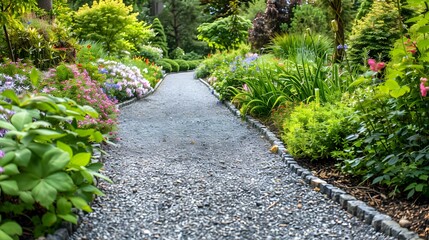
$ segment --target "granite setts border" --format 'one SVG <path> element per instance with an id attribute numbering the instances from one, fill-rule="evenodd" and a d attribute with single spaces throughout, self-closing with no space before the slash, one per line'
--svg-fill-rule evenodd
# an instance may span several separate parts
<path id="1" fill-rule="evenodd" d="M 400 240 L 415 240 L 422 239 L 414 232 L 402 227 L 388 215 L 380 213 L 372 207 L 368 206 L 365 202 L 358 200 L 354 197 L 341 189 L 332 185 L 321 179 L 313 175 L 308 169 L 301 167 L 288 152 L 282 141 L 264 125 L 254 118 L 247 115 L 242 117 L 239 110 L 230 102 L 223 102 L 228 109 L 236 116 L 245 120 L 250 125 L 256 129 L 273 145 L 278 145 L 277 155 L 278 153 L 289 169 L 290 169 L 313 189 L 318 191 L 340 205 L 346 211 L 365 223 L 373 226 L 376 231 L 384 233 L 385 235 L 394 237 Z M 197 79 L 201 82 L 208 88 L 215 97 L 219 99 L 219 94 L 214 90 L 212 86 L 202 79 Z"/>
<path id="2" fill-rule="evenodd" d="M 69 222 L 63 222 L 61 226 L 61 228 L 57 229 L 53 234 L 49 234 L 46 236 L 37 238 L 37 240 L 68 240 L 73 234 L 77 229 L 81 223 L 80 220 L 81 219 L 79 216 L 84 213 L 80 212 L 76 215 L 78 215 L 78 223 L 79 224 L 75 225 Z M 159 87 L 161 85 L 165 78 L 168 74 L 164 74 L 160 81 L 157 83 L 153 89 L 143 96 L 139 98 L 135 97 L 131 99 L 116 105 L 118 109 L 120 109 L 147 97 L 154 93 Z M 101 153 L 97 152 L 95 157 L 101 160 L 102 158 Z"/>

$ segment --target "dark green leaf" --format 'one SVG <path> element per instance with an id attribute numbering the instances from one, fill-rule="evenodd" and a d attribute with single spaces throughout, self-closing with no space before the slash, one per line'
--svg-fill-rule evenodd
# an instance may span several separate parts
<path id="1" fill-rule="evenodd" d="M 27 191 L 21 191 L 19 194 L 20 199 L 25 203 L 29 204 L 33 204 L 34 202 L 34 198 L 32 196 L 31 192 Z"/>
<path id="2" fill-rule="evenodd" d="M 14 114 L 11 119 L 11 123 L 15 126 L 16 129 L 20 131 L 23 130 L 24 126 L 32 122 L 32 118 L 30 114 L 26 111 L 22 111 Z"/>
<path id="3" fill-rule="evenodd" d="M 32 155 L 30 150 L 26 148 L 25 148 L 23 149 L 22 149 L 15 151 L 15 155 L 14 164 L 15 162 L 18 166 L 27 167 L 31 159 L 31 155 Z"/>
<path id="4" fill-rule="evenodd" d="M 16 165 L 12 163 L 10 164 L 9 164 L 3 167 L 4 169 L 4 173 L 2 174 L 9 175 L 14 175 L 19 173 L 19 171 Z"/>
<path id="5" fill-rule="evenodd" d="M 74 185 L 73 181 L 70 177 L 69 175 L 64 172 L 58 172 L 48 176 L 43 180 L 47 183 L 53 187 L 58 191 L 71 191 L 74 189 Z"/>
<path id="6" fill-rule="evenodd" d="M 19 193 L 19 189 L 16 181 L 14 180 L 3 180 L 5 181 L 0 181 L 0 187 L 1 187 L 3 192 L 10 195 L 18 195 Z"/>
<path id="7" fill-rule="evenodd" d="M 46 213 L 42 216 L 42 222 L 44 226 L 49 227 L 53 225 L 55 222 L 56 224 L 57 219 L 56 215 L 54 213 L 48 212 Z"/>

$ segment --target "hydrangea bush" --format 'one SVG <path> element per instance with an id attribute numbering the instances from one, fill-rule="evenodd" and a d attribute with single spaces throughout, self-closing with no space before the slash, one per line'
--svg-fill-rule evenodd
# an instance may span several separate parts
<path id="1" fill-rule="evenodd" d="M 115 61 L 99 59 L 97 62 L 99 65 L 99 72 L 105 74 L 106 74 L 106 80 L 103 87 L 103 91 L 112 99 L 122 101 L 135 97 L 139 98 L 146 94 L 150 91 L 152 91 L 152 88 L 148 80 L 145 79 L 141 73 L 139 68 L 134 66 L 130 67 L 123 64 Z"/>

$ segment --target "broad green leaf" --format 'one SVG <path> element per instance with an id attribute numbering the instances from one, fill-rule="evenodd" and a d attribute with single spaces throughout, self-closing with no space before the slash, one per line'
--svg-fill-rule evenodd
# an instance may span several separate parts
<path id="1" fill-rule="evenodd" d="M 419 28 L 418 32 L 423 33 L 429 33 L 429 26 L 423 26 Z"/>
<path id="2" fill-rule="evenodd" d="M 32 122 L 32 118 L 30 114 L 26 111 L 22 111 L 14 114 L 11 119 L 11 123 L 16 127 L 16 129 L 20 131 L 23 130 L 24 126 Z"/>
<path id="3" fill-rule="evenodd" d="M 44 181 L 56 189 L 56 190 L 64 192 L 65 191 L 72 191 L 74 187 L 74 185 L 73 181 L 69 175 L 64 172 L 57 172 L 44 178 Z"/>
<path id="4" fill-rule="evenodd" d="M 15 222 L 9 221 L 11 222 L 7 222 L 3 223 L 0 227 L 0 230 L 4 232 L 9 235 L 13 236 L 14 235 L 22 235 L 22 229 L 20 225 Z M 2 239 L 1 237 L 0 239 Z"/>
<path id="5" fill-rule="evenodd" d="M 14 91 L 10 89 L 8 89 L 4 91 L 1 95 L 6 96 L 4 97 L 8 98 L 14 102 L 18 104 L 20 104 L 20 101 L 18 97 Z"/>
<path id="6" fill-rule="evenodd" d="M 80 172 L 85 179 L 89 184 L 92 184 L 94 181 L 94 177 L 92 173 L 93 172 L 91 172 L 87 170 L 83 167 L 80 167 L 80 169 L 83 169 Z"/>
<path id="7" fill-rule="evenodd" d="M 48 173 L 56 172 L 65 168 L 70 160 L 69 154 L 68 153 L 61 150 L 57 149 L 54 148 L 46 153 L 43 157 L 42 161 L 45 166 L 46 164 L 47 169 L 46 169 Z"/>
<path id="8" fill-rule="evenodd" d="M 57 190 L 45 181 L 41 180 L 37 186 L 33 188 L 32 192 L 33 198 L 43 206 L 47 208 L 53 203 L 56 198 L 57 194 Z"/>
<path id="9" fill-rule="evenodd" d="M 91 136 L 94 132 L 96 130 L 92 129 L 76 129 L 75 131 L 80 137 L 84 137 Z"/>
<path id="10" fill-rule="evenodd" d="M 11 130 L 15 130 L 15 131 L 17 130 L 15 126 L 8 122 L 1 120 L 0 121 L 0 128 L 2 129 Z"/>
<path id="11" fill-rule="evenodd" d="M 4 171 L 3 175 L 4 174 L 9 175 L 14 175 L 19 173 L 19 171 L 16 165 L 12 163 L 10 164 L 9 164 L 3 167 Z"/>
<path id="12" fill-rule="evenodd" d="M 49 128 L 52 127 L 52 124 L 48 122 L 44 121 L 35 121 L 37 122 L 33 122 L 27 125 L 28 128 L 31 129 L 45 128 Z"/>
<path id="13" fill-rule="evenodd" d="M 49 227 L 53 225 L 55 222 L 56 224 L 57 219 L 56 215 L 54 213 L 48 212 L 46 213 L 42 216 L 42 222 L 43 226 Z"/>
<path id="14" fill-rule="evenodd" d="M 38 156 L 38 157 L 43 158 L 44 154 L 53 149 L 55 149 L 55 147 L 50 144 L 44 143 L 29 143 L 27 147 Z"/>
<path id="15" fill-rule="evenodd" d="M 385 176 L 380 176 L 376 178 L 375 178 L 372 183 L 372 184 L 376 184 L 382 181 L 383 181 L 384 177 Z"/>
<path id="16" fill-rule="evenodd" d="M 60 198 L 59 198 L 56 204 L 57 208 L 57 213 L 60 214 L 67 214 L 71 212 L 72 206 L 72 205 L 66 198 L 62 197 Z"/>
<path id="17" fill-rule="evenodd" d="M 0 165 L 3 166 L 7 164 L 12 161 L 15 157 L 15 152 L 7 152 L 4 157 L 0 159 Z"/>
<path id="18" fill-rule="evenodd" d="M 30 80 L 33 85 L 34 86 L 38 86 L 39 76 L 39 70 L 38 72 L 37 68 L 33 68 L 29 76 L 30 78 Z"/>
<path id="19" fill-rule="evenodd" d="M 33 199 L 32 195 L 30 191 L 21 191 L 19 194 L 20 199 L 25 203 L 29 204 L 33 204 L 34 202 L 34 197 Z"/>
<path id="20" fill-rule="evenodd" d="M 92 212 L 92 210 L 85 200 L 79 197 L 69 197 L 69 199 L 76 208 L 83 210 L 87 212 Z"/>
<path id="21" fill-rule="evenodd" d="M 12 179 L 13 179 L 17 182 L 18 186 L 21 191 L 27 191 L 31 190 L 38 184 L 39 184 L 41 176 L 39 176 L 33 173 L 27 173 L 29 172 L 25 173 L 22 173 L 18 175 L 13 176 Z"/>
<path id="22" fill-rule="evenodd" d="M 95 194 L 99 196 L 104 196 L 106 195 L 102 192 L 96 187 L 92 185 L 87 185 L 81 188 L 82 191 Z"/>
<path id="23" fill-rule="evenodd" d="M 428 180 L 429 176 L 427 175 L 422 175 L 418 177 L 420 178 L 419 179 L 424 181 Z"/>
<path id="24" fill-rule="evenodd" d="M 422 192 L 425 185 L 426 184 L 417 184 L 415 188 L 415 191 L 420 192 Z"/>
<path id="25" fill-rule="evenodd" d="M 102 142 L 104 139 L 103 135 L 98 131 L 96 131 L 93 135 L 94 140 L 93 138 L 93 140 L 98 143 Z"/>
<path id="26" fill-rule="evenodd" d="M 5 231 L 0 230 L 0 239 L 5 240 L 15 240 L 9 236 L 9 235 L 4 232 Z"/>
<path id="27" fill-rule="evenodd" d="M 3 180 L 5 181 L 0 181 L 0 187 L 1 187 L 3 192 L 10 195 L 18 195 L 19 191 L 19 189 L 16 181 L 14 180 Z"/>
<path id="28" fill-rule="evenodd" d="M 17 145 L 17 144 L 14 140 L 5 138 L 0 138 L 0 146 L 3 147 L 16 147 Z"/>
<path id="29" fill-rule="evenodd" d="M 64 220 L 72 223 L 77 224 L 77 217 L 75 215 L 69 214 L 59 214 L 56 216 Z"/>
<path id="30" fill-rule="evenodd" d="M 94 118 L 98 118 L 98 114 L 99 115 L 97 111 L 93 108 L 91 106 L 85 105 L 80 107 L 82 108 L 81 109 L 84 111 L 85 111 L 86 114 Z"/>
<path id="31" fill-rule="evenodd" d="M 60 141 L 57 141 L 56 144 L 58 148 L 68 153 L 71 159 L 73 156 L 73 152 L 72 148 L 68 145 Z"/>
<path id="32" fill-rule="evenodd" d="M 31 155 L 32 155 L 30 150 L 26 148 L 25 148 L 23 149 L 22 149 L 15 151 L 15 155 L 14 164 L 15 162 L 18 166 L 27 167 L 31 159 Z"/>
<path id="33" fill-rule="evenodd" d="M 70 161 L 69 165 L 80 166 L 85 166 L 89 164 L 91 159 L 91 154 L 89 153 L 79 153 L 75 155 L 74 155 Z"/>
<path id="34" fill-rule="evenodd" d="M 418 43 L 418 48 L 420 49 L 424 49 L 428 47 L 429 45 L 429 39 L 423 39 L 425 40 L 420 40 Z"/>

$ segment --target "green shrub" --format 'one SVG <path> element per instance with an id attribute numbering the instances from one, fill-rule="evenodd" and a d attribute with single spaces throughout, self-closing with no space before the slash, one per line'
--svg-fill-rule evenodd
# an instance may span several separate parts
<path id="1" fill-rule="evenodd" d="M 122 0 L 102 0 L 98 1 L 94 1 L 90 8 L 86 3 L 75 13 L 74 31 L 80 39 L 88 40 L 103 43 L 106 51 L 110 54 L 115 54 L 120 53 L 120 51 L 138 52 L 140 46 L 146 43 L 153 34 L 149 27 L 144 23 L 137 20 L 138 13 L 132 13 L 132 7 L 124 4 Z"/>
<path id="2" fill-rule="evenodd" d="M 193 52 L 186 53 L 182 58 L 182 59 L 190 61 L 191 60 L 200 60 L 204 58 L 199 54 L 192 51 Z"/>
<path id="3" fill-rule="evenodd" d="M 191 61 L 187 61 L 187 62 L 189 66 L 189 70 L 193 70 L 197 68 L 202 61 L 200 60 L 189 60 Z"/>
<path id="4" fill-rule="evenodd" d="M 166 61 L 162 60 L 158 60 L 157 62 L 156 60 L 156 64 L 159 66 L 161 66 L 164 71 L 168 73 L 171 72 L 172 72 L 172 65 Z"/>
<path id="5" fill-rule="evenodd" d="M 319 33 L 325 35 L 331 33 L 330 25 L 329 27 L 328 23 L 327 12 L 322 9 L 322 8 L 315 6 L 311 4 L 304 4 L 296 6 L 293 10 L 293 17 L 290 26 L 288 30 L 289 33 L 299 33 L 303 34 L 304 33 L 310 29 L 312 33 Z"/>
<path id="6" fill-rule="evenodd" d="M 56 65 L 60 62 L 74 62 L 75 42 L 71 37 L 70 33 L 65 29 L 60 26 L 55 25 L 41 19 L 28 18 L 23 20 L 27 22 L 22 28 L 12 28 L 9 32 L 9 36 L 14 53 L 16 59 L 26 59 L 26 61 L 32 61 L 35 66 L 40 69 L 45 70 Z M 7 46 L 3 41 L 2 52 L 6 52 Z"/>
<path id="7" fill-rule="evenodd" d="M 167 39 L 165 33 L 164 28 L 162 24 L 158 18 L 155 18 L 152 23 L 151 28 L 152 28 L 154 32 L 154 36 L 151 38 L 150 43 L 151 41 L 151 46 L 159 48 L 162 50 L 162 53 L 164 57 L 168 57 L 168 52 Z"/>
<path id="8" fill-rule="evenodd" d="M 407 37 L 403 37 L 396 42 L 394 49 L 390 52 L 391 60 L 387 67 L 384 81 L 375 85 L 366 86 L 356 90 L 352 96 L 358 111 L 353 116 L 356 122 L 361 124 L 361 128 L 350 138 L 350 146 L 344 150 L 342 166 L 344 171 L 359 176 L 373 184 L 381 185 L 388 188 L 392 197 L 406 192 L 408 198 L 415 197 L 416 199 L 429 198 L 429 126 L 428 117 L 429 99 L 427 95 L 429 72 L 429 57 L 427 17 L 424 13 L 417 13 L 409 23 L 413 24 L 407 32 Z M 424 9 L 428 1 L 408 1 L 407 8 L 412 9 Z M 368 81 L 373 82 L 371 77 Z"/>
<path id="9" fill-rule="evenodd" d="M 88 106 L 82 106 L 69 99 L 58 98 L 47 95 L 31 95 L 27 94 L 19 97 L 11 90 L 3 91 L 0 103 L 2 109 L 0 123 L 3 129 L 3 135 L 0 139 L 1 156 L 0 161 L 0 167 L 2 171 L 0 182 L 1 193 L 0 198 L 0 225 L 8 227 L 0 229 L 2 239 L 18 239 L 15 235 L 22 235 L 24 229 L 36 238 L 49 233 L 60 227 L 62 222 L 66 221 L 77 224 L 77 217 L 72 208 L 89 212 L 93 211 L 89 205 L 96 195 L 104 195 L 95 185 L 96 177 L 109 180 L 98 172 L 104 166 L 99 162 L 95 162 L 92 158 L 94 150 L 93 143 L 99 143 L 103 141 L 103 137 L 101 133 L 91 128 L 78 127 L 78 121 L 84 120 L 86 116 L 98 117 L 97 111 Z M 24 216 L 27 221 L 22 221 Z"/>
<path id="10" fill-rule="evenodd" d="M 183 59 L 183 58 L 185 55 L 185 53 L 183 49 L 179 47 L 175 48 L 169 55 L 171 59 Z"/>
<path id="11" fill-rule="evenodd" d="M 325 58 L 326 54 L 330 54 L 332 52 L 333 46 L 332 40 L 322 35 L 300 34 L 284 34 L 274 38 L 270 47 L 274 55 L 281 58 L 294 60 L 298 57 L 302 58 L 306 58 L 309 60 L 314 60 L 317 58 Z"/>
<path id="12" fill-rule="evenodd" d="M 357 129 L 357 125 L 350 124 L 346 118 L 353 112 L 353 109 L 344 105 L 338 104 L 334 105 L 328 104 L 320 107 L 316 102 L 312 102 L 306 105 L 297 106 L 292 112 L 290 116 L 285 119 L 283 127 L 284 131 L 282 138 L 286 145 L 289 152 L 296 158 L 305 158 L 313 160 L 331 158 L 333 152 L 337 151 L 343 148 L 346 137 L 353 133 Z"/>
<path id="13" fill-rule="evenodd" d="M 355 63 L 355 64 L 366 65 L 367 59 L 371 58 L 380 61 L 389 61 L 389 53 L 393 46 L 393 44 L 399 37 L 399 29 L 400 25 L 399 21 L 400 17 L 396 6 L 396 2 L 390 1 L 374 1 L 370 10 L 366 15 L 356 22 L 353 28 L 352 33 L 349 38 L 348 59 Z"/>
<path id="14" fill-rule="evenodd" d="M 189 65 L 187 61 L 182 59 L 177 59 L 175 60 L 179 65 L 179 70 L 181 71 L 185 71 L 189 70 Z"/>
<path id="15" fill-rule="evenodd" d="M 90 63 L 95 61 L 101 58 L 103 59 L 107 57 L 107 53 L 104 49 L 103 45 L 101 43 L 92 41 L 83 41 L 79 44 L 80 48 L 77 52 L 76 57 L 76 62 L 83 64 Z"/>
<path id="16" fill-rule="evenodd" d="M 140 47 L 140 51 L 138 55 L 141 57 L 149 59 L 150 62 L 155 62 L 160 59 L 163 58 L 163 50 L 157 47 L 156 47 L 145 45 L 141 46 Z"/>
<path id="17" fill-rule="evenodd" d="M 170 64 L 172 68 L 172 72 L 178 72 L 180 71 L 180 67 L 178 63 L 175 60 L 163 58 L 165 59 L 162 60 Z"/>

